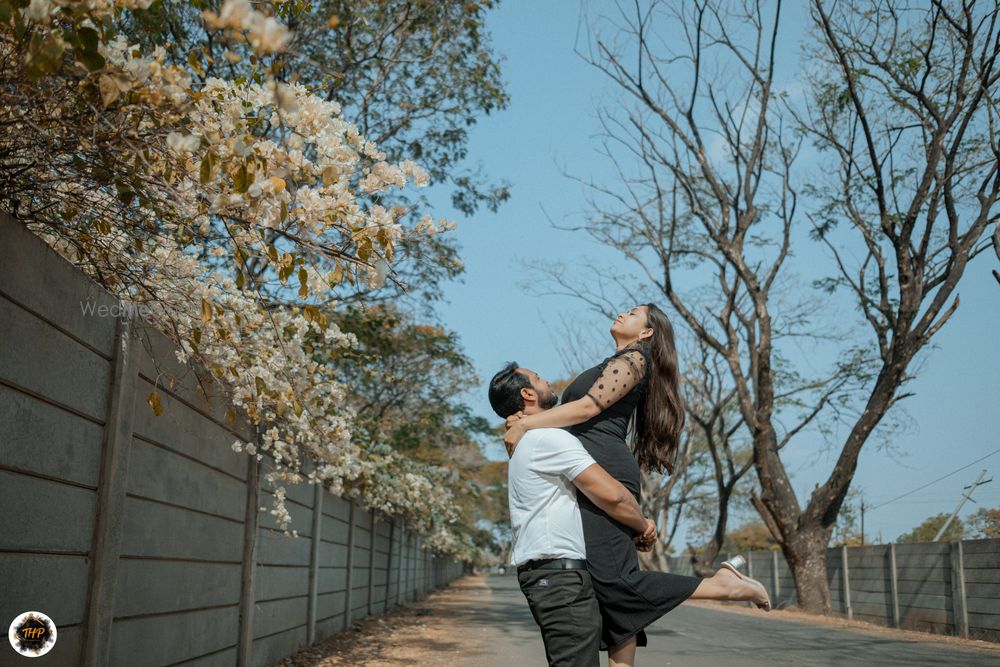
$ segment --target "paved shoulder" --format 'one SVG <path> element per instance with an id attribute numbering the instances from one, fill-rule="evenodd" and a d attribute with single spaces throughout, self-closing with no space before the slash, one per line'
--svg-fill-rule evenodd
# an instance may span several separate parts
<path id="1" fill-rule="evenodd" d="M 746 666 L 784 664 L 808 666 L 833 665 L 931 665 L 1000 666 L 1000 651 L 992 648 L 977 649 L 956 646 L 930 638 L 917 640 L 906 634 L 880 629 L 865 630 L 826 624 L 821 620 L 790 620 L 778 614 L 759 612 L 748 613 L 695 603 L 681 605 L 647 629 L 649 647 L 640 650 L 637 664 L 673 665 L 694 667 L 728 665 Z"/>
<path id="2" fill-rule="evenodd" d="M 462 615 L 462 628 L 475 628 L 472 632 L 467 633 L 460 649 L 448 658 L 447 664 L 463 667 L 521 667 L 546 666 L 545 654 L 540 632 L 532 617 L 527 603 L 514 576 L 488 576 L 483 579 L 488 587 L 489 595 L 452 609 L 454 613 Z"/>
<path id="3" fill-rule="evenodd" d="M 784 665 L 805 666 L 836 665 L 957 665 L 973 667 L 1000 665 L 1000 647 L 977 649 L 899 631 L 861 629 L 819 619 L 792 619 L 781 613 L 769 614 L 695 602 L 683 604 L 646 629 L 650 646 L 638 650 L 638 667 L 661 666 L 706 667 Z M 394 611 L 384 617 L 364 620 L 353 629 L 278 663 L 284 667 L 338 667 L 342 665 L 373 667 L 399 667 L 405 665 L 444 665 L 462 667 L 546 667 L 542 639 L 514 576 L 470 576 L 459 580 L 421 600 Z M 607 665 L 606 652 L 601 663 Z"/>
<path id="4" fill-rule="evenodd" d="M 973 667 L 1000 666 L 1000 646 L 978 649 L 950 644 L 933 638 L 921 639 L 895 631 L 855 629 L 825 623 L 821 620 L 790 620 L 777 613 L 752 612 L 694 603 L 681 605 L 647 629 L 649 645 L 638 652 L 637 665 L 667 665 L 687 667 L 717 667 L 729 665 L 747 667 L 782 664 L 801 666 L 850 665 L 958 665 Z M 494 643 L 494 651 L 481 648 L 457 665 L 516 665 L 525 667 L 545 664 L 541 640 L 514 577 L 486 577 L 491 593 L 489 608 L 473 612 L 479 621 L 490 626 L 482 631 L 481 639 Z M 602 657 L 602 664 L 607 664 L 606 652 Z"/>

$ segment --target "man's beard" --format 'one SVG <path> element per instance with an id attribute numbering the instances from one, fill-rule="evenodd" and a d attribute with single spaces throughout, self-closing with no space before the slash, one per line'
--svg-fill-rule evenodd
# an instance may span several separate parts
<path id="1" fill-rule="evenodd" d="M 544 410 L 550 409 L 556 406 L 559 402 L 559 397 L 550 389 L 546 395 L 539 395 L 539 407 Z"/>

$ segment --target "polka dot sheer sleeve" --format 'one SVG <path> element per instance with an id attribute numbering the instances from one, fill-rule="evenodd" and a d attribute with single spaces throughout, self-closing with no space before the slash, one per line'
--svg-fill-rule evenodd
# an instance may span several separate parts
<path id="1" fill-rule="evenodd" d="M 614 357 L 607 363 L 602 373 L 590 388 L 587 394 L 601 410 L 605 410 L 626 395 L 643 380 L 646 369 L 646 359 L 640 350 L 630 350 L 624 353 Z"/>

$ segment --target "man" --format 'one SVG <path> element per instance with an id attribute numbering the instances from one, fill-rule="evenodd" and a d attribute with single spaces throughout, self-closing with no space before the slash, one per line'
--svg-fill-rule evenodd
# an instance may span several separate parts
<path id="1" fill-rule="evenodd" d="M 648 551 L 656 537 L 655 524 L 644 518 L 634 496 L 594 461 L 576 437 L 561 429 L 541 428 L 528 431 L 513 450 L 509 449 L 508 486 L 513 542 L 511 561 L 517 567 L 519 584 L 542 635 L 549 665 L 580 667 L 599 666 L 600 613 L 586 564 L 585 542 L 576 492 L 577 488 L 611 517 L 634 530 L 638 547 Z M 536 373 L 511 362 L 492 378 L 489 389 L 490 404 L 499 417 L 506 418 L 520 411 L 528 415 L 552 408 L 558 400 L 546 381 Z"/>

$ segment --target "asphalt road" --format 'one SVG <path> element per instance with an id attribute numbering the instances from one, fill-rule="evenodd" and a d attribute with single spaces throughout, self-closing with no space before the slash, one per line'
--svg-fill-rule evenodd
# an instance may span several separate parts
<path id="1" fill-rule="evenodd" d="M 749 667 L 761 665 L 923 665 L 1000 666 L 1000 650 L 958 647 L 938 641 L 913 639 L 892 633 L 822 625 L 811 621 L 792 621 L 763 613 L 747 614 L 687 604 L 674 610 L 647 629 L 649 646 L 638 650 L 637 666 L 660 665 L 704 667 L 734 665 Z M 486 580 L 491 590 L 462 613 L 462 633 L 469 633 L 458 664 L 464 667 L 501 666 L 531 667 L 545 664 L 542 642 L 514 577 L 489 576 Z M 606 653 L 602 653 L 602 666 L 607 664 Z"/>

